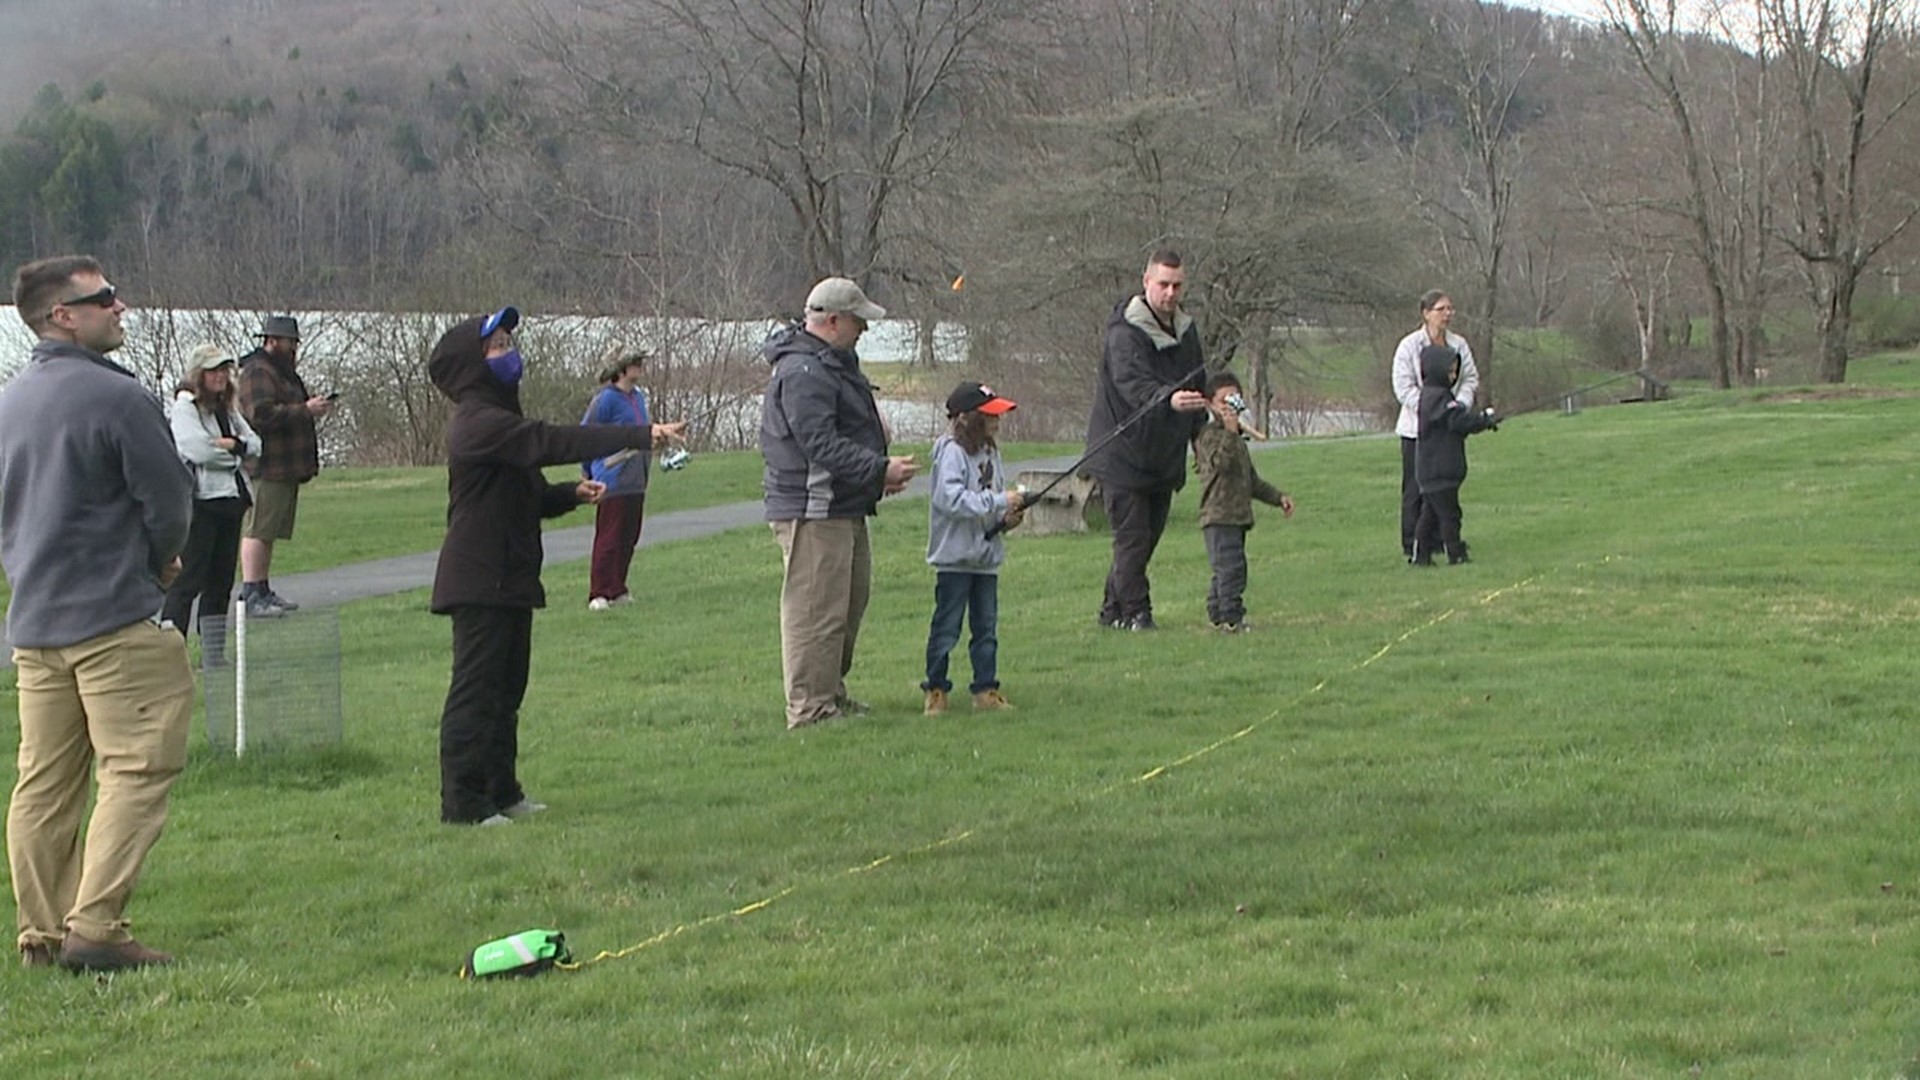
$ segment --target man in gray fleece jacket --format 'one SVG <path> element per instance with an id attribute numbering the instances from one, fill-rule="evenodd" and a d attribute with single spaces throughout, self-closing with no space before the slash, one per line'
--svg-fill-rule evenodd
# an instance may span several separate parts
<path id="1" fill-rule="evenodd" d="M 145 858 L 163 829 L 170 787 L 184 765 L 194 689 L 182 636 L 158 626 L 157 614 L 191 523 L 192 480 L 176 453 L 161 404 L 129 372 L 105 357 L 122 344 L 124 306 L 92 258 L 64 257 L 22 265 L 14 281 L 14 301 L 21 318 L 40 337 L 27 366 L 0 391 L 0 561 L 12 590 L 6 626 L 17 671 L 20 731 L 18 779 L 8 811 L 7 846 L 18 913 L 18 945 L 24 965 L 109 970 L 167 963 L 171 958 L 132 939 L 124 913 Z M 98 760 L 96 806 L 82 844 L 89 769 Z"/>

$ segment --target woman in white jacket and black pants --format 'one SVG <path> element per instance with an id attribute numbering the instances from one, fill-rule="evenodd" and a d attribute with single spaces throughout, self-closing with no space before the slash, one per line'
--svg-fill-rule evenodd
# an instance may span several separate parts
<path id="1" fill-rule="evenodd" d="M 225 616 L 233 584 L 243 519 L 252 495 L 242 462 L 261 453 L 261 441 L 237 409 L 233 381 L 234 361 L 214 345 L 200 345 L 190 354 L 181 387 L 170 407 L 170 423 L 178 454 L 194 474 L 194 500 L 190 531 L 181 558 L 182 570 L 165 595 L 162 615 L 185 636 L 197 600 L 199 607 L 198 621 Z M 203 650 L 210 658 L 220 652 L 219 644 L 203 640 Z"/>
<path id="2" fill-rule="evenodd" d="M 1402 465 L 1401 492 L 1401 537 L 1404 557 L 1411 564 L 1415 557 L 1415 533 L 1424 506 L 1416 476 L 1416 443 L 1420 433 L 1419 416 L 1422 382 L 1419 358 L 1422 349 L 1432 344 L 1451 348 L 1459 355 L 1460 373 L 1453 393 L 1470 412 L 1480 381 L 1471 348 L 1464 338 L 1449 331 L 1455 307 L 1448 293 L 1437 289 L 1424 293 L 1420 299 L 1422 327 L 1402 339 L 1396 347 L 1391 366 L 1391 385 L 1400 407 L 1395 429 L 1400 438 Z"/>

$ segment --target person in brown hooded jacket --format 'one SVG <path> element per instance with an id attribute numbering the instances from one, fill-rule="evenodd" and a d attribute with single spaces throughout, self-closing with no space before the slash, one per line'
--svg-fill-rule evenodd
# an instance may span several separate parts
<path id="1" fill-rule="evenodd" d="M 543 560 L 540 521 L 598 501 L 605 486 L 590 480 L 549 485 L 540 467 L 572 463 L 629 448 L 645 450 L 678 434 L 683 425 L 552 425 L 523 417 L 518 395 L 523 363 L 512 337 L 521 317 L 508 306 L 492 314 L 463 321 L 444 333 L 431 354 L 428 373 L 438 390 L 455 404 L 447 429 L 449 481 L 448 522 L 434 581 L 430 609 L 453 619 L 452 675 L 440 725 L 441 817 L 446 823 L 498 825 L 545 808 L 527 797 L 516 775 L 518 711 L 527 687 L 533 610 L 546 605 L 540 574 Z"/>

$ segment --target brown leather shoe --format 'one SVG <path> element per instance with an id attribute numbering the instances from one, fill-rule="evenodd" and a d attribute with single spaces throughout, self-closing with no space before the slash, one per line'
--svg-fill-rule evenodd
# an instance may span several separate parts
<path id="1" fill-rule="evenodd" d="M 69 931 L 59 955 L 59 965 L 71 971 L 115 971 L 170 964 L 174 960 L 171 955 L 148 948 L 133 940 L 117 943 L 100 943 Z"/>
<path id="2" fill-rule="evenodd" d="M 19 949 L 22 966 L 28 968 L 47 968 L 55 965 L 55 949 L 42 941 L 21 945 Z"/>

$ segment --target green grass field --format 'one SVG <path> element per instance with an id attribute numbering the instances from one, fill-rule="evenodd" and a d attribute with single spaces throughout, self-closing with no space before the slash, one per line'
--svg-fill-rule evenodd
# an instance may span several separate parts
<path id="1" fill-rule="evenodd" d="M 183 958 L 176 968 L 101 979 L 0 969 L 0 1076 L 1061 1077 L 1875 1077 L 1920 1075 L 1915 772 L 1913 487 L 1920 472 L 1920 367 L 1895 356 L 1858 362 L 1855 387 L 1697 395 L 1671 403 L 1520 417 L 1475 440 L 1464 501 L 1475 563 L 1418 572 L 1400 563 L 1396 531 L 1398 448 L 1383 438 L 1301 443 L 1257 459 L 1301 504 L 1292 522 L 1269 514 L 1250 537 L 1252 635 L 1225 638 L 1205 628 L 1206 567 L 1188 490 L 1153 567 L 1159 634 L 1116 634 L 1093 625 L 1107 556 L 1104 537 L 1015 538 L 1002 583 L 1001 669 L 1015 713 L 920 718 L 917 686 L 930 600 L 923 502 L 888 504 L 875 524 L 876 590 L 850 685 L 875 714 L 793 735 L 782 730 L 776 616 L 779 557 L 763 528 L 641 552 L 637 606 L 605 615 L 558 607 L 536 619 L 533 683 L 522 731 L 523 779 L 553 810 L 507 829 L 452 829 L 436 824 L 435 726 L 448 672 L 448 630 L 417 593 L 345 609 L 346 745 L 334 752 L 231 762 L 197 749 L 133 908 L 140 937 Z M 579 956 L 625 954 L 529 982 L 465 984 L 451 974 L 472 946 L 532 926 L 564 929 Z M 585 566 L 551 569 L 548 589 L 581 591 Z"/>

